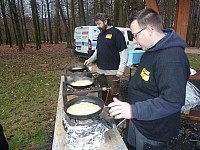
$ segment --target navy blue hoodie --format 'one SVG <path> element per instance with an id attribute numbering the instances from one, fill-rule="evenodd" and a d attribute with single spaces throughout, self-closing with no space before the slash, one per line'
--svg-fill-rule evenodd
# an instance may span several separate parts
<path id="1" fill-rule="evenodd" d="M 128 93 L 128 100 L 132 107 L 132 113 L 133 119 L 131 119 L 137 128 L 143 135 L 149 139 L 164 142 L 171 140 L 174 137 L 178 135 L 179 128 L 180 124 L 180 115 L 181 107 L 185 104 L 186 84 L 190 74 L 190 68 L 188 59 L 184 51 L 186 46 L 186 44 L 179 35 L 175 33 L 173 29 L 168 29 L 163 32 L 167 35 L 144 53 L 141 59 L 140 64 L 136 72 L 129 82 Z"/>

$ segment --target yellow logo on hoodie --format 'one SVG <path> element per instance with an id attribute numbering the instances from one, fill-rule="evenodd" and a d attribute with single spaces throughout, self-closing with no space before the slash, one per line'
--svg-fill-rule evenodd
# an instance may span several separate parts
<path id="1" fill-rule="evenodd" d="M 145 68 L 143 68 L 140 74 L 140 75 L 144 81 L 149 81 L 150 76 L 150 72 Z"/>
<path id="2" fill-rule="evenodd" d="M 111 39 L 112 38 L 112 34 L 107 34 L 106 37 L 107 39 Z"/>

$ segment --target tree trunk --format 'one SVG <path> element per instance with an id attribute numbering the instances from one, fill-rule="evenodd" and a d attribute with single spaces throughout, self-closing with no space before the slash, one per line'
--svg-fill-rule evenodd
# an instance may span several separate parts
<path id="1" fill-rule="evenodd" d="M 17 35 L 16 30 L 14 19 L 12 11 L 12 5 L 10 0 L 8 0 L 8 2 L 10 14 L 11 21 L 11 25 L 13 28 L 15 38 L 15 42 L 18 47 L 18 39 Z"/>
<path id="2" fill-rule="evenodd" d="M 44 0 L 41 0 L 42 4 L 42 10 L 41 14 L 42 18 L 42 40 L 45 44 L 46 43 L 46 39 L 44 25 L 45 27 L 44 16 L 43 18 L 44 14 Z"/>
<path id="3" fill-rule="evenodd" d="M 55 44 L 58 44 L 59 30 L 59 7 L 60 1 L 58 0 L 56 0 L 56 6 L 55 10 L 56 12 L 55 25 Z M 58 5 L 58 3 L 59 3 L 59 4 Z"/>
<path id="4" fill-rule="evenodd" d="M 45 10 L 45 21 L 44 19 L 45 26 L 46 40 L 48 44 L 49 42 L 48 30 L 47 21 L 47 15 Z"/>
<path id="5" fill-rule="evenodd" d="M 127 4 L 127 0 L 120 0 L 120 5 L 119 9 L 120 7 L 119 12 L 119 20 L 118 25 L 121 27 L 126 27 L 127 17 L 127 9 L 128 11 Z"/>
<path id="6" fill-rule="evenodd" d="M 86 25 L 86 22 L 84 9 L 83 0 L 78 0 L 79 11 L 80 13 L 79 12 L 80 17 L 79 15 L 80 19 L 81 23 L 80 21 L 81 24 L 79 25 Z"/>
<path id="7" fill-rule="evenodd" d="M 21 24 L 20 29 L 21 32 L 22 30 L 22 35 L 21 33 L 22 37 L 22 42 L 24 45 L 25 46 L 26 45 L 25 42 L 24 38 L 25 40 L 24 27 L 22 17 L 20 6 L 20 4 L 19 0 L 17 0 L 18 7 L 17 5 L 18 11 L 17 9 L 18 12 L 19 24 Z"/>
<path id="8" fill-rule="evenodd" d="M 61 25 L 60 24 L 60 18 L 59 20 L 59 29 L 58 27 L 59 31 L 60 39 L 60 43 L 64 42 L 63 41 L 62 36 L 61 26 L 60 28 Z"/>
<path id="9" fill-rule="evenodd" d="M 19 20 L 18 15 L 17 9 L 16 5 L 15 0 L 11 0 L 10 2 L 11 10 L 12 13 L 14 18 L 14 25 L 16 29 L 16 33 L 17 37 L 18 47 L 20 51 L 23 49 L 24 49 L 23 44 L 22 34 L 21 33 Z"/>
<path id="10" fill-rule="evenodd" d="M 197 16 L 197 23 L 196 27 L 197 31 L 196 30 L 197 38 L 195 40 L 195 47 L 200 47 L 200 16 L 198 15 Z M 197 14 L 198 14 L 200 14 L 200 7 L 198 7 Z M 200 1 L 198 1 L 198 6 L 200 6 Z"/>
<path id="11" fill-rule="evenodd" d="M 104 12 L 103 9 L 103 0 L 100 0 L 99 6 L 100 10 L 100 12 Z"/>
<path id="12" fill-rule="evenodd" d="M 47 7 L 48 19 L 49 33 L 49 44 L 53 44 L 52 36 L 52 32 L 51 21 L 50 11 L 49 6 L 49 0 L 46 0 Z"/>
<path id="13" fill-rule="evenodd" d="M 8 24 L 5 12 L 5 5 L 3 0 L 0 1 L 1 5 L 1 8 L 3 20 L 5 29 L 6 37 L 6 45 L 10 44 L 10 47 L 12 47 L 12 42 L 9 27 L 8 29 Z"/>
<path id="14" fill-rule="evenodd" d="M 120 4 L 119 6 L 120 2 L 119 0 L 115 0 L 114 5 L 114 19 L 113 24 L 114 26 L 118 26 L 119 16 L 119 10 Z"/>
<path id="15" fill-rule="evenodd" d="M 0 26 L 0 47 L 2 43 L 3 44 L 2 36 L 1 27 L 1 23 Z"/>
<path id="16" fill-rule="evenodd" d="M 71 18 L 72 16 L 71 23 L 71 31 L 70 29 L 71 33 L 74 33 L 74 29 L 76 26 L 75 16 L 74 9 L 74 0 L 71 0 Z M 74 39 L 74 37 L 71 38 Z M 74 36 L 74 35 L 73 34 L 73 36 Z"/>
<path id="17" fill-rule="evenodd" d="M 76 26 L 75 16 L 74 7 L 75 7 L 74 4 L 74 0 L 71 0 L 71 14 L 72 20 L 71 18 L 72 24 L 72 28 L 75 28 Z"/>
<path id="18" fill-rule="evenodd" d="M 40 34 L 39 21 L 37 7 L 36 0 L 31 0 L 31 7 L 33 20 L 34 28 L 35 35 L 36 47 L 37 51 L 39 49 L 41 49 L 41 38 Z"/>
<path id="19" fill-rule="evenodd" d="M 27 28 L 25 15 L 24 12 L 24 7 L 23 2 L 24 1 L 20 0 L 21 4 L 22 13 L 22 17 L 24 29 L 25 37 L 26 43 L 29 43 L 29 39 L 28 32 Z"/>
<path id="20" fill-rule="evenodd" d="M 71 43 L 70 39 L 71 35 L 69 28 L 69 26 L 67 24 L 66 19 L 64 15 L 63 11 L 60 5 L 60 2 L 58 2 L 59 5 L 60 15 L 62 19 L 63 24 L 65 28 L 65 30 L 66 36 L 65 34 L 66 37 L 67 47 L 71 47 Z M 67 8 L 66 6 L 67 12 L 68 15 L 68 2 L 67 4 Z"/>
<path id="21" fill-rule="evenodd" d="M 100 10 L 98 1 L 96 0 L 94 0 L 94 7 L 93 5 L 94 9 L 94 15 L 96 15 L 99 11 L 100 13 L 99 9 Z"/>
<path id="22" fill-rule="evenodd" d="M 198 11 L 199 13 L 198 8 L 199 10 L 198 5 L 199 1 L 195 1 L 194 4 L 195 2 L 194 11 L 195 9 L 194 13 L 195 12 L 194 16 L 193 25 L 193 35 L 192 42 L 193 40 L 192 46 L 196 47 L 195 46 L 197 45 L 195 44 L 197 39 L 198 39 L 198 31 L 200 27 L 198 25 L 199 19 L 199 15 Z"/>

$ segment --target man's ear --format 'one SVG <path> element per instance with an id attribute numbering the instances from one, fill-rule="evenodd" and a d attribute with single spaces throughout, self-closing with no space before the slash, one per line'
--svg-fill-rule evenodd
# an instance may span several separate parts
<path id="1" fill-rule="evenodd" d="M 107 24 L 107 20 L 104 20 L 104 24 L 108 25 Z"/>
<path id="2" fill-rule="evenodd" d="M 148 25 L 147 26 L 147 30 L 150 36 L 152 35 L 154 28 L 152 26 Z"/>

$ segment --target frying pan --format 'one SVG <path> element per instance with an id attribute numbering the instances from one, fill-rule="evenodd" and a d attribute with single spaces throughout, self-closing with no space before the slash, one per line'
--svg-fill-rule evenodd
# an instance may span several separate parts
<path id="1" fill-rule="evenodd" d="M 66 83 L 72 87 L 77 88 L 84 88 L 89 87 L 94 84 L 95 81 L 94 78 L 85 76 L 83 75 L 78 75 L 80 76 L 76 75 L 74 77 L 73 75 L 70 79 L 70 76 L 66 82 Z M 77 86 L 72 84 L 77 81 L 82 81 L 83 80 L 87 80 L 91 82 L 86 85 L 77 85 Z"/>
<path id="2" fill-rule="evenodd" d="M 73 65 L 69 67 L 68 70 L 72 72 L 83 72 L 84 70 L 88 70 L 88 67 L 84 65 Z"/>
<path id="3" fill-rule="evenodd" d="M 99 116 L 102 111 L 104 107 L 104 103 L 103 100 L 97 97 L 89 96 L 79 96 L 81 97 L 77 97 L 73 99 L 70 99 L 72 100 L 66 102 L 65 105 L 64 109 L 67 115 L 71 118 L 81 120 L 88 119 L 92 119 L 96 117 L 100 117 Z M 99 106 L 101 109 L 94 113 L 86 115 L 77 115 L 69 114 L 67 111 L 67 109 L 71 106 L 75 104 L 78 104 L 82 102 L 89 102 Z"/>

